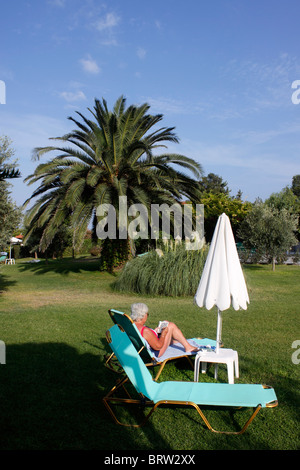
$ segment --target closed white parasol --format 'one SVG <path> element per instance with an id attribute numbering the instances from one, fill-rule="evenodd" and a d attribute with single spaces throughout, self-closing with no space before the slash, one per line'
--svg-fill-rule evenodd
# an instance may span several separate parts
<path id="1" fill-rule="evenodd" d="M 213 236 L 207 258 L 196 294 L 194 299 L 196 304 L 200 307 L 204 307 L 209 310 L 216 305 L 218 309 L 217 334 L 217 343 L 216 352 L 219 351 L 221 340 L 222 318 L 222 311 L 227 310 L 231 305 L 236 310 L 241 308 L 246 310 L 249 299 L 245 281 L 238 255 L 230 221 L 227 215 L 224 212 L 218 219 Z"/>

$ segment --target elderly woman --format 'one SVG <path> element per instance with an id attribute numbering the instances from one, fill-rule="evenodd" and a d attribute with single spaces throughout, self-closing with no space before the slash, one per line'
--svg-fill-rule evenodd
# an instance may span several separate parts
<path id="1" fill-rule="evenodd" d="M 162 356 L 170 344 L 174 341 L 181 343 L 184 348 L 186 352 L 196 351 L 198 349 L 190 344 L 186 339 L 179 328 L 172 322 L 168 322 L 168 326 L 162 330 L 160 334 L 157 333 L 157 330 L 149 328 L 145 324 L 148 318 L 148 308 L 146 304 L 142 303 L 135 303 L 131 305 L 131 317 L 141 334 L 146 340 L 149 344 L 151 348 L 159 352 L 158 357 Z"/>

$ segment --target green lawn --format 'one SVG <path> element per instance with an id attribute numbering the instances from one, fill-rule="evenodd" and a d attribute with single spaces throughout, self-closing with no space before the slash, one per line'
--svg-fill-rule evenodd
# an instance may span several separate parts
<path id="1" fill-rule="evenodd" d="M 292 363 L 292 342 L 300 339 L 299 302 L 300 266 L 278 266 L 273 273 L 270 266 L 245 266 L 244 271 L 250 298 L 250 305 L 247 311 L 235 311 L 231 309 L 223 313 L 223 341 L 225 346 L 237 350 L 239 354 L 240 374 L 239 383 L 264 383 L 274 387 L 279 401 L 279 407 L 261 410 L 245 434 L 239 436 L 220 435 L 209 432 L 196 412 L 191 409 L 158 409 L 143 428 L 126 428 L 115 425 L 103 405 L 102 397 L 115 384 L 116 376 L 104 366 L 104 356 L 110 351 L 105 339 L 105 332 L 112 324 L 107 312 L 110 307 L 128 312 L 132 301 L 146 301 L 150 310 L 149 324 L 155 327 L 159 320 L 170 319 L 179 325 L 187 337 L 204 336 L 216 338 L 217 310 L 208 311 L 194 306 L 192 297 L 182 298 L 148 297 L 114 292 L 112 286 L 115 276 L 97 270 L 97 260 L 82 259 L 32 263 L 20 260 L 15 266 L 0 266 L 0 339 L 6 343 L 6 365 L 0 365 L 0 410 L 1 430 L 0 449 L 34 449 L 165 450 L 240 449 L 299 450 L 299 413 L 300 365 Z M 244 422 L 249 415 L 249 409 L 235 412 L 207 410 L 207 415 L 215 428 L 235 429 L 236 425 Z M 169 363 L 159 379 L 193 380 L 193 371 L 185 367 L 185 362 Z M 225 366 L 220 366 L 218 380 L 226 383 L 227 377 Z M 211 367 L 206 375 L 201 375 L 200 380 L 215 382 Z M 127 411 L 118 410 L 129 418 Z"/>

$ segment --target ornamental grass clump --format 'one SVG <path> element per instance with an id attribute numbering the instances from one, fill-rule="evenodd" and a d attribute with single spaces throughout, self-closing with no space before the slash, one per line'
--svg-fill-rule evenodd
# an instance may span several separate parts
<path id="1" fill-rule="evenodd" d="M 126 263 L 120 275 L 114 285 L 115 290 L 123 292 L 133 292 L 143 294 L 173 296 L 183 296 L 194 295 L 197 289 L 208 251 L 207 245 L 198 250 L 187 250 L 184 243 L 172 249 L 166 246 L 164 250 L 154 250 L 149 252 Z"/>

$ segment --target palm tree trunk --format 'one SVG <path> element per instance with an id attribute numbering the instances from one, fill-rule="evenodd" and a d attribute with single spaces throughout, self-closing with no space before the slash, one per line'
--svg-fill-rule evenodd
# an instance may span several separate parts
<path id="1" fill-rule="evenodd" d="M 135 257 L 136 253 L 136 249 L 135 245 L 134 240 L 133 240 L 130 238 L 128 238 L 128 241 L 129 249 L 131 257 Z"/>

